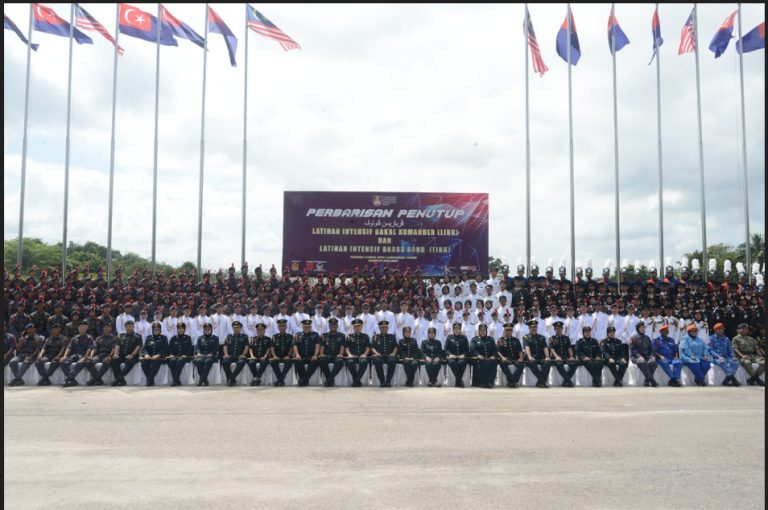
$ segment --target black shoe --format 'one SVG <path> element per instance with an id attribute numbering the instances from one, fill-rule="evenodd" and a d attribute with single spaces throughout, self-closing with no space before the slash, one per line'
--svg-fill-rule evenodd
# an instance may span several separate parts
<path id="1" fill-rule="evenodd" d="M 764 388 L 765 384 L 764 381 L 758 378 L 755 378 L 755 384 L 759 386 L 763 386 Z"/>
<path id="2" fill-rule="evenodd" d="M 651 386 L 654 387 L 658 387 L 659 385 L 659 383 L 653 379 L 650 382 Z"/>
<path id="3" fill-rule="evenodd" d="M 127 383 L 124 379 L 119 381 L 118 386 L 126 386 L 127 384 Z"/>
<path id="4" fill-rule="evenodd" d="M 37 384 L 39 386 L 43 386 L 47 385 L 45 383 L 46 379 L 44 378 L 43 378 L 39 380 Z"/>
<path id="5" fill-rule="evenodd" d="M 723 380 L 723 381 L 721 385 L 724 386 L 732 386 L 731 379 L 730 375 Z"/>
<path id="6" fill-rule="evenodd" d="M 99 379 L 97 379 L 94 384 L 94 385 L 99 386 L 105 385 L 104 384 L 103 380 Z"/>
<path id="7" fill-rule="evenodd" d="M 651 386 L 650 381 L 646 380 L 644 383 L 644 387 L 649 387 Z"/>
<path id="8" fill-rule="evenodd" d="M 334 381 L 333 379 L 328 382 L 329 387 L 335 387 L 335 379 Z"/>
<path id="9" fill-rule="evenodd" d="M 749 386 L 753 386 L 757 383 L 755 383 L 755 378 L 751 377 L 746 380 L 748 381 L 746 381 Z"/>
<path id="10" fill-rule="evenodd" d="M 94 386 L 96 384 L 96 380 L 92 379 L 91 379 L 85 384 L 88 386 Z"/>
<path id="11" fill-rule="evenodd" d="M 14 386 L 22 386 L 26 384 L 24 380 L 19 378 L 14 380 L 13 383 Z"/>
<path id="12" fill-rule="evenodd" d="M 463 381 L 459 380 L 456 384 L 456 387 L 463 388 L 465 387 L 465 383 L 464 385 Z"/>
<path id="13" fill-rule="evenodd" d="M 231 386 L 230 387 L 235 385 L 235 383 L 234 379 L 228 379 L 227 382 L 227 386 Z"/>
<path id="14" fill-rule="evenodd" d="M 406 385 L 408 387 L 412 387 L 410 388 L 414 387 L 414 383 L 412 382 L 407 382 Z"/>
<path id="15" fill-rule="evenodd" d="M 507 387 L 512 389 L 517 388 L 517 384 L 516 384 L 513 382 L 507 382 Z"/>
<path id="16" fill-rule="evenodd" d="M 198 381 L 196 385 L 197 386 L 199 387 L 203 385 L 203 381 L 201 380 L 202 381 Z"/>
<path id="17" fill-rule="evenodd" d="M 209 386 L 209 382 L 207 380 L 203 382 L 204 386 L 208 387 Z"/>
<path id="18" fill-rule="evenodd" d="M 667 384 L 668 386 L 672 387 L 676 386 L 676 379 L 670 379 Z"/>
<path id="19" fill-rule="evenodd" d="M 731 376 L 731 386 L 736 387 L 740 387 L 742 384 L 734 377 L 736 376 Z"/>
<path id="20" fill-rule="evenodd" d="M 256 386 L 260 383 L 255 379 L 253 379 L 250 384 L 250 386 Z"/>

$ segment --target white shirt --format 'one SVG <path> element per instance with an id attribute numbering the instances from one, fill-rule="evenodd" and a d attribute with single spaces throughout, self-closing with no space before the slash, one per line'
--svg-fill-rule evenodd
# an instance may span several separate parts
<path id="1" fill-rule="evenodd" d="M 575 345 L 581 335 L 580 322 L 575 316 L 570 318 L 566 317 L 563 321 L 564 323 L 564 327 L 563 334 L 569 337 L 572 345 Z"/>
<path id="2" fill-rule="evenodd" d="M 529 334 L 530 331 L 528 325 L 522 322 L 514 324 L 513 331 L 513 336 L 517 338 L 522 342 L 524 336 Z"/>
<path id="3" fill-rule="evenodd" d="M 179 322 L 179 317 L 168 316 L 164 318 L 162 322 L 164 331 L 163 334 L 165 334 L 169 340 L 174 336 L 178 334 L 177 326 Z M 187 334 L 186 331 L 185 329 L 185 334 Z"/>
<path id="4" fill-rule="evenodd" d="M 244 329 L 247 330 L 247 336 L 251 337 L 256 335 L 256 325 L 264 320 L 262 318 L 259 314 L 250 314 L 245 317 L 244 325 Z M 272 335 L 267 328 L 265 335 L 270 336 Z"/>
<path id="5" fill-rule="evenodd" d="M 143 344 L 146 337 L 151 335 L 151 327 L 149 322 L 143 319 L 135 323 L 135 327 L 134 331 L 141 336 L 142 344 Z"/>
<path id="6" fill-rule="evenodd" d="M 362 328 L 361 332 L 367 334 L 371 340 L 374 334 L 378 331 L 378 328 L 376 318 L 372 314 L 368 313 L 363 313 L 358 316 L 359 319 L 363 321 Z"/>
<path id="7" fill-rule="evenodd" d="M 389 322 L 389 327 L 388 331 L 392 331 L 392 328 L 396 328 L 396 318 L 393 312 L 386 310 L 387 311 L 381 310 L 375 313 L 375 333 L 380 333 L 378 322 L 385 320 Z M 400 333 L 402 336 L 402 331 Z"/>
<path id="8" fill-rule="evenodd" d="M 223 345 L 225 341 L 227 336 L 232 333 L 230 318 L 226 315 L 217 313 L 211 316 L 211 320 L 213 328 L 212 330 L 214 335 L 218 337 L 220 345 Z"/>
<path id="9" fill-rule="evenodd" d="M 413 319 L 413 323 L 411 326 L 411 336 L 415 338 L 420 345 L 421 341 L 427 338 L 427 330 L 430 326 L 429 325 L 430 323 L 423 317 L 417 317 Z M 436 336 L 438 338 L 440 338 L 440 331 L 437 331 Z M 401 338 L 399 336 L 398 340 Z"/>
<path id="10" fill-rule="evenodd" d="M 578 320 L 579 318 L 579 339 L 581 336 L 582 328 L 586 326 L 592 327 L 594 320 L 593 316 L 587 313 L 579 315 Z"/>
<path id="11" fill-rule="evenodd" d="M 199 315 L 194 318 L 192 325 L 192 330 L 195 334 L 191 336 L 195 339 L 195 343 L 198 338 L 204 334 L 203 328 L 205 323 L 210 321 L 210 317 L 203 315 Z"/>
<path id="12" fill-rule="evenodd" d="M 415 317 L 411 314 L 407 312 L 401 312 L 396 315 L 394 323 L 396 327 L 394 332 L 396 337 L 398 341 L 404 337 L 402 331 L 405 326 L 410 327 L 412 332 L 412 336 L 420 342 L 422 339 L 414 332 L 415 322 Z M 426 331 L 424 337 L 426 339 Z"/>
<path id="13" fill-rule="evenodd" d="M 125 333 L 125 329 L 124 324 L 128 320 L 136 322 L 133 316 L 124 312 L 118 316 L 116 320 L 115 330 L 118 335 Z"/>
<path id="14" fill-rule="evenodd" d="M 498 340 L 500 338 L 504 336 L 504 322 L 496 321 L 491 323 L 488 329 L 488 333 L 494 340 Z"/>
<path id="15" fill-rule="evenodd" d="M 620 315 L 616 314 L 617 315 L 612 314 L 608 316 L 608 325 L 615 327 L 615 338 L 617 338 L 624 342 L 624 339 L 628 337 L 626 330 L 627 322 L 625 318 Z"/>
<path id="16" fill-rule="evenodd" d="M 352 321 L 355 320 L 355 316 L 350 314 L 346 314 L 339 322 L 338 327 L 338 331 L 347 336 L 353 333 Z"/>
<path id="17" fill-rule="evenodd" d="M 190 316 L 182 316 L 178 318 L 179 322 L 185 323 L 185 334 L 190 336 L 192 339 L 192 343 L 194 347 L 196 345 L 197 337 L 194 330 L 194 318 Z"/>
<path id="18" fill-rule="evenodd" d="M 600 342 L 607 337 L 608 315 L 601 311 L 597 312 L 594 312 L 593 316 L 592 331 L 592 337 L 596 339 Z"/>
<path id="19" fill-rule="evenodd" d="M 296 311 L 289 319 L 287 332 L 293 336 L 298 333 L 303 332 L 302 325 L 302 321 L 305 320 L 310 319 L 309 315 L 305 313 Z"/>
<path id="20" fill-rule="evenodd" d="M 312 319 L 312 323 L 311 330 L 321 335 L 329 331 L 327 320 L 318 313 L 315 313 Z"/>
<path id="21" fill-rule="evenodd" d="M 553 327 L 554 322 L 559 322 L 557 321 L 563 322 L 563 325 L 565 325 L 565 319 L 557 316 L 549 316 L 545 321 L 545 329 L 543 333 L 547 339 L 555 335 L 554 326 Z"/>
<path id="22" fill-rule="evenodd" d="M 242 324 L 241 333 L 246 335 L 249 337 L 255 335 L 255 330 L 252 334 L 251 331 L 248 327 L 247 322 L 245 316 L 238 314 L 232 314 L 229 318 L 230 326 L 233 322 L 238 321 Z"/>
<path id="23" fill-rule="evenodd" d="M 640 319 L 637 315 L 633 314 L 625 316 L 626 327 L 626 334 L 624 338 L 621 338 L 623 344 L 629 344 L 629 338 L 636 333 L 636 326 Z M 616 337 L 619 337 L 618 333 Z"/>

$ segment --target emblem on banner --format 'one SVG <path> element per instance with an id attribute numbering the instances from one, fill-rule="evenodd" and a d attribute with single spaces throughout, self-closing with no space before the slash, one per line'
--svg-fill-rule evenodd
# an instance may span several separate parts
<path id="1" fill-rule="evenodd" d="M 379 195 L 374 195 L 373 198 L 373 205 L 378 207 L 379 206 L 383 205 L 382 204 L 381 196 Z"/>
<path id="2" fill-rule="evenodd" d="M 291 264 L 291 271 L 293 272 L 297 272 L 299 269 L 299 264 L 297 261 L 293 261 Z"/>

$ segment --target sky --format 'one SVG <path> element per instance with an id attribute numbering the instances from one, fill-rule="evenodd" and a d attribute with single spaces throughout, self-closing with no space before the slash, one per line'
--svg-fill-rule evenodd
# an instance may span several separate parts
<path id="1" fill-rule="evenodd" d="M 250 31 L 248 39 L 246 260 L 252 268 L 282 263 L 283 191 L 479 192 L 490 194 L 489 253 L 514 265 L 525 256 L 525 46 L 522 4 L 253 4 L 257 9 L 301 45 L 301 50 L 284 51 L 278 43 Z M 606 38 L 610 4 L 575 4 L 572 8 L 583 57 L 572 70 L 576 262 L 591 258 L 596 269 L 615 256 L 614 171 L 612 61 Z M 648 65 L 652 53 L 651 4 L 619 4 L 615 15 L 631 43 L 617 54 L 620 233 L 621 258 L 659 265 L 656 65 Z M 245 44 L 245 13 L 242 3 L 213 6 L 238 38 L 237 67 L 231 67 L 222 35 L 209 33 L 206 92 L 202 267 L 213 269 L 240 264 L 242 198 Z M 174 265 L 196 260 L 202 100 L 203 50 L 180 38 L 177 47 L 160 47 L 156 260 Z M 542 78 L 530 70 L 531 250 L 539 265 L 570 258 L 568 66 L 555 52 L 555 38 L 566 11 L 566 4 L 529 4 L 531 18 L 548 71 Z M 743 170 L 738 57 L 734 40 L 720 59 L 707 48 L 713 34 L 737 4 L 699 5 L 701 93 L 707 244 L 744 242 Z M 701 203 L 694 53 L 677 56 L 681 30 L 692 4 L 663 4 L 659 9 L 664 44 L 661 49 L 661 115 L 664 181 L 664 250 L 674 264 L 682 254 L 701 248 Z M 125 55 L 118 59 L 112 249 L 151 256 L 156 45 L 121 34 Z M 87 32 L 95 44 L 73 46 L 68 241 L 107 243 L 112 91 L 114 50 L 98 32 Z M 34 31 L 32 40 L 41 46 L 31 57 L 24 236 L 60 243 L 63 227 L 68 39 Z M 4 240 L 18 237 L 27 48 L 10 30 L 4 30 Z M 765 52 L 761 50 L 743 55 L 750 232 L 765 233 Z M 206 13 L 202 4 L 168 4 L 170 12 L 202 35 Z M 115 4 L 81 4 L 114 35 Z M 766 18 L 763 3 L 742 5 L 744 34 Z M 4 12 L 27 34 L 29 4 L 4 4 Z M 53 9 L 68 21 L 70 4 L 56 4 Z M 145 11 L 156 13 L 157 4 L 142 4 Z"/>

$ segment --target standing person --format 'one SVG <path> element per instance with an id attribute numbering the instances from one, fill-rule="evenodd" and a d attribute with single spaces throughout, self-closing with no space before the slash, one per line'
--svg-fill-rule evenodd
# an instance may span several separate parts
<path id="1" fill-rule="evenodd" d="M 307 386 L 318 365 L 318 358 L 320 350 L 321 339 L 318 333 L 312 329 L 313 325 L 311 319 L 306 319 L 302 321 L 302 332 L 296 335 L 293 347 L 293 361 L 298 380 L 298 386 Z"/>
<path id="2" fill-rule="evenodd" d="M 105 322 L 102 326 L 102 334 L 92 342 L 86 361 L 86 367 L 92 378 L 85 384 L 88 386 L 100 386 L 104 384 L 102 378 L 107 373 L 111 366 L 112 356 L 117 339 L 112 333 L 112 322 Z M 101 367 L 97 371 L 96 364 L 101 363 Z"/>
<path id="3" fill-rule="evenodd" d="M 710 356 L 709 349 L 705 342 L 698 336 L 698 328 L 694 323 L 687 327 L 685 336 L 681 339 L 679 348 L 681 359 L 684 365 L 690 369 L 694 376 L 695 384 L 699 386 L 707 386 L 705 378 L 710 368 Z"/>
<path id="4" fill-rule="evenodd" d="M 323 305 L 318 303 L 315 307 L 315 313 L 312 318 L 311 329 L 320 336 L 329 331 L 327 320 L 323 316 Z"/>
<path id="5" fill-rule="evenodd" d="M 162 322 L 156 321 L 151 324 L 151 334 L 145 340 L 140 355 L 141 368 L 146 378 L 145 386 L 150 387 L 155 385 L 154 380 L 160 368 L 165 361 L 168 354 L 168 339 L 162 332 Z"/>
<path id="6" fill-rule="evenodd" d="M 386 321 L 390 324 L 396 324 L 396 318 L 394 313 L 389 310 L 389 302 L 385 299 L 382 298 L 380 302 L 380 311 L 375 313 L 375 323 L 377 324 L 382 321 Z M 380 331 L 377 327 L 376 332 Z"/>
<path id="7" fill-rule="evenodd" d="M 343 356 L 344 352 L 345 335 L 338 331 L 338 327 L 340 323 L 339 319 L 332 317 L 328 319 L 329 331 L 322 335 L 321 348 L 319 359 L 320 368 L 325 380 L 324 387 L 333 387 L 335 384 L 335 378 L 344 366 Z M 333 369 L 329 369 L 332 363 Z"/>
<path id="8" fill-rule="evenodd" d="M 14 377 L 8 386 L 16 386 L 25 384 L 22 378 L 31 365 L 33 365 L 39 354 L 46 339 L 41 335 L 36 334 L 36 327 L 34 323 L 30 322 L 24 327 L 24 333 L 20 338 L 16 346 L 16 355 L 8 362 Z"/>
<path id="9" fill-rule="evenodd" d="M 245 316 L 242 315 L 242 307 L 240 303 L 235 303 L 233 307 L 233 311 L 232 315 L 227 318 L 233 331 L 234 329 L 234 322 L 237 321 L 242 325 L 241 329 L 241 333 L 246 335 L 247 338 L 255 334 L 255 330 L 250 329 Z"/>
<path id="10" fill-rule="evenodd" d="M 738 323 L 737 328 L 738 334 L 734 337 L 732 346 L 739 362 L 744 368 L 750 376 L 747 380 L 747 384 L 751 386 L 754 385 L 764 386 L 765 382 L 759 378 L 765 372 L 765 363 L 764 352 L 757 343 L 755 339 L 748 335 L 749 330 L 747 323 Z M 758 363 L 758 369 L 753 369 L 753 363 Z"/>
<path id="11" fill-rule="evenodd" d="M 403 338 L 402 328 L 406 326 L 410 327 L 412 331 L 414 331 L 415 323 L 415 318 L 409 311 L 409 305 L 405 300 L 400 303 L 401 312 L 396 315 L 395 320 L 396 327 L 394 332 L 397 341 Z M 417 333 L 415 337 L 419 340 Z"/>
<path id="12" fill-rule="evenodd" d="M 561 386 L 566 387 L 574 387 L 572 378 L 579 366 L 579 362 L 576 358 L 569 337 L 563 334 L 564 323 L 558 320 L 551 324 L 555 333 L 549 338 L 549 352 L 551 356 L 550 360 L 563 379 Z"/>
<path id="13" fill-rule="evenodd" d="M 38 384 L 40 386 L 52 384 L 49 378 L 55 373 L 59 366 L 68 343 L 67 338 L 61 334 L 61 324 L 57 322 L 51 322 L 49 326 L 51 334 L 45 341 L 37 357 L 37 361 L 35 362 L 35 366 L 41 378 Z M 49 366 L 47 371 L 44 364 L 49 361 Z"/>
<path id="14" fill-rule="evenodd" d="M 527 366 L 537 379 L 536 387 L 541 388 L 547 388 L 549 387 L 547 382 L 551 365 L 549 359 L 549 351 L 546 340 L 543 335 L 538 334 L 538 320 L 532 319 L 527 323 L 530 333 L 523 337 L 523 343 L 524 349 L 527 359 Z"/>
<path id="15" fill-rule="evenodd" d="M 71 338 L 62 357 L 62 371 L 66 377 L 62 387 L 68 387 L 80 384 L 74 379 L 77 375 L 84 367 L 87 360 L 87 355 L 94 340 L 92 336 L 87 333 L 88 328 L 88 324 L 83 322 L 78 325 L 78 334 Z"/>
<path id="16" fill-rule="evenodd" d="M 217 336 L 213 335 L 213 327 L 210 321 L 206 320 L 202 327 L 203 334 L 197 339 L 194 364 L 197 370 L 199 378 L 196 386 L 209 386 L 208 375 L 213 365 L 218 361 L 219 345 L 219 340 Z"/>
<path id="17" fill-rule="evenodd" d="M 681 387 L 680 378 L 683 365 L 679 358 L 679 351 L 678 346 L 674 338 L 669 334 L 670 326 L 666 324 L 659 327 L 660 336 L 653 340 L 653 351 L 658 364 L 664 371 L 670 379 L 667 386 L 677 387 Z"/>
<path id="18" fill-rule="evenodd" d="M 140 312 L 140 320 L 134 324 L 134 331 L 141 337 L 142 345 L 146 338 L 152 334 L 151 326 L 147 319 L 147 310 L 143 308 Z"/>
<path id="19" fill-rule="evenodd" d="M 473 338 L 470 344 L 470 352 L 474 360 L 473 380 L 471 385 L 479 387 L 493 388 L 495 382 L 497 363 L 497 356 L 498 350 L 495 342 L 491 337 L 487 335 L 487 324 L 480 324 L 478 327 L 478 335 Z"/>
<path id="20" fill-rule="evenodd" d="M 285 379 L 292 366 L 291 358 L 293 343 L 293 337 L 287 332 L 288 324 L 288 320 L 284 319 L 279 319 L 276 321 L 279 332 L 272 337 L 272 345 L 270 365 L 271 366 L 275 377 L 274 386 L 285 386 Z M 280 363 L 284 365 L 280 369 Z"/>
<path id="21" fill-rule="evenodd" d="M 371 338 L 373 334 L 377 331 L 377 325 L 376 327 L 377 320 L 375 316 L 369 312 L 370 307 L 368 303 L 363 303 L 362 308 L 362 312 L 357 318 L 363 321 L 361 333 L 368 335 L 369 339 Z M 354 333 L 354 323 L 353 325 L 353 335 Z"/>
<path id="22" fill-rule="evenodd" d="M 179 323 L 178 310 L 175 304 L 169 307 L 169 316 L 165 317 L 162 321 L 164 333 L 169 339 L 169 344 L 171 338 L 176 335 L 178 330 L 176 325 Z"/>
<path id="23" fill-rule="evenodd" d="M 256 333 L 250 340 L 249 345 L 249 355 L 248 364 L 253 376 L 250 386 L 260 386 L 262 377 L 270 363 L 270 352 L 272 349 L 272 339 L 266 335 L 267 325 L 263 322 L 257 322 L 254 326 Z"/>
<path id="24" fill-rule="evenodd" d="M 295 306 L 296 310 L 294 314 L 291 315 L 288 325 L 288 334 L 295 335 L 303 331 L 303 327 L 302 325 L 304 320 L 308 320 L 310 319 L 309 315 L 305 313 L 305 305 L 303 301 L 298 301 Z"/>
<path id="25" fill-rule="evenodd" d="M 427 332 L 427 339 L 421 343 L 421 355 L 429 380 L 428 387 L 441 387 L 441 383 L 437 380 L 439 376 L 442 367 L 443 351 L 440 341 L 436 337 L 436 328 L 429 328 Z"/>
<path id="26" fill-rule="evenodd" d="M 123 324 L 126 332 L 118 336 L 114 346 L 110 364 L 115 378 L 111 386 L 126 386 L 125 376 L 129 374 L 138 361 L 137 357 L 142 345 L 142 341 L 140 337 L 134 330 L 134 321 L 130 320 L 126 320 Z M 121 369 L 121 363 L 124 363 L 124 368 Z"/>
<path id="27" fill-rule="evenodd" d="M 712 362 L 723 370 L 725 374 L 725 378 L 722 384 L 724 386 L 742 386 L 735 378 L 735 374 L 739 367 L 739 362 L 735 358 L 730 339 L 724 335 L 725 328 L 723 324 L 719 322 L 713 325 L 714 334 L 709 338 L 709 347 L 712 357 Z"/>
<path id="28" fill-rule="evenodd" d="M 446 338 L 444 347 L 448 366 L 454 376 L 456 387 L 464 387 L 463 378 L 470 357 L 469 346 L 469 341 L 466 336 L 461 334 L 461 324 L 457 322 L 452 325 L 453 333 Z"/>
<path id="29" fill-rule="evenodd" d="M 403 366 L 406 374 L 406 387 L 414 387 L 415 375 L 419 367 L 419 361 L 421 354 L 417 341 L 411 335 L 411 330 L 406 326 L 403 330 L 403 337 L 398 344 L 397 354 L 400 362 Z"/>
<path id="30" fill-rule="evenodd" d="M 601 342 L 601 347 L 604 363 L 609 369 L 614 377 L 614 381 L 613 385 L 619 387 L 623 387 L 623 378 L 628 366 L 628 357 L 625 352 L 624 345 L 620 339 L 616 337 L 616 333 L 617 327 L 610 324 L 607 328 L 607 338 Z"/>
<path id="31" fill-rule="evenodd" d="M 236 379 L 247 363 L 249 342 L 247 334 L 242 333 L 242 323 L 236 320 L 232 324 L 232 333 L 227 335 L 223 345 L 223 353 L 222 364 L 226 377 L 228 386 L 234 386 L 236 383 Z M 234 373 L 231 370 L 231 364 L 233 361 L 236 365 Z"/>
<path id="32" fill-rule="evenodd" d="M 510 322 L 504 323 L 504 334 L 498 341 L 498 351 L 499 365 L 507 380 L 507 387 L 512 388 L 516 388 L 525 367 L 522 345 L 521 346 L 520 340 L 512 335 L 514 325 Z M 515 373 L 511 372 L 510 367 L 515 367 Z"/>
<path id="33" fill-rule="evenodd" d="M 630 338 L 630 350 L 632 363 L 635 363 L 643 374 L 645 379 L 644 386 L 647 387 L 651 386 L 655 387 L 659 386 L 654 377 L 654 375 L 657 365 L 653 351 L 652 343 L 649 337 L 645 334 L 646 326 L 645 321 L 641 320 L 635 325 L 636 332 Z"/>
<path id="34" fill-rule="evenodd" d="M 168 363 L 172 378 L 172 386 L 182 386 L 181 375 L 185 364 L 191 362 L 194 357 L 194 348 L 192 338 L 186 334 L 186 326 L 184 322 L 178 321 L 176 325 L 177 334 L 170 339 L 168 351 Z"/>
<path id="35" fill-rule="evenodd" d="M 592 378 L 592 387 L 602 387 L 602 372 L 603 366 L 602 351 L 597 340 L 593 338 L 591 334 L 592 330 L 592 326 L 583 326 L 582 331 L 582 338 L 577 341 L 576 348 L 576 353 L 580 362 L 587 370 Z"/>
<path id="36" fill-rule="evenodd" d="M 396 336 L 388 332 L 389 322 L 386 320 L 381 320 L 378 324 L 380 333 L 374 334 L 371 344 L 371 356 L 373 359 L 373 363 L 379 382 L 381 388 L 391 387 L 391 382 L 397 366 L 397 341 Z M 385 376 L 384 366 L 388 367 Z"/>
<path id="37" fill-rule="evenodd" d="M 370 351 L 370 339 L 368 335 L 362 332 L 363 324 L 363 320 L 359 319 L 355 319 L 352 324 L 353 326 L 353 333 L 346 338 L 345 348 L 346 366 L 353 380 L 352 387 L 359 387 L 363 386 L 361 379 L 365 374 L 368 367 L 368 358 Z"/>

